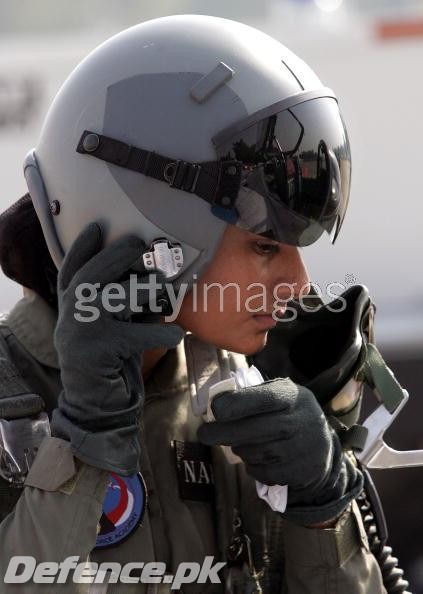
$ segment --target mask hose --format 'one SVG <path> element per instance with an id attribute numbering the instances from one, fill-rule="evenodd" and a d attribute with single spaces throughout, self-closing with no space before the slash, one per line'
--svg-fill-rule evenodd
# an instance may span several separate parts
<path id="1" fill-rule="evenodd" d="M 365 529 L 369 542 L 370 550 L 378 562 L 382 575 L 383 582 L 388 594 L 412 594 L 408 591 L 409 583 L 403 578 L 404 574 L 403 570 L 398 567 L 398 559 L 392 556 L 392 548 L 386 545 L 388 535 L 386 525 L 386 521 L 378 494 L 375 486 L 368 470 L 361 466 L 361 470 L 364 476 L 365 481 L 365 485 L 363 490 L 356 500 L 361 513 Z"/>

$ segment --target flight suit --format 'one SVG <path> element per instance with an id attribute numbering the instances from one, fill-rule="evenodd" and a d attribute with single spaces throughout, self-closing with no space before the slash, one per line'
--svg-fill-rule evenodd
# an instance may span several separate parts
<path id="1" fill-rule="evenodd" d="M 243 464 L 229 465 L 220 447 L 210 449 L 197 443 L 196 431 L 202 420 L 192 414 L 185 353 L 182 342 L 160 360 L 145 384 L 146 395 L 140 428 L 141 449 L 140 469 L 148 491 L 148 500 L 141 525 L 113 548 L 94 550 L 105 495 L 110 479 L 108 472 L 87 465 L 74 458 L 67 442 L 53 437 L 45 439 L 26 480 L 26 485 L 15 506 L 0 525 L 0 591 L 5 594 L 73 592 L 80 594 L 164 594 L 172 591 L 169 584 L 50 584 L 7 585 L 2 582 L 11 557 L 17 555 L 33 555 L 37 561 L 61 562 L 72 555 L 99 563 L 107 561 L 121 563 L 159 561 L 166 563 L 167 572 L 174 575 L 179 563 L 188 561 L 202 564 L 206 556 L 214 556 L 214 562 L 227 561 L 227 550 L 235 535 L 234 517 L 241 518 L 244 532 L 251 538 L 253 562 L 257 571 L 263 570 L 261 581 L 266 594 L 385 594 L 378 565 L 370 550 L 359 511 L 355 501 L 343 514 L 333 529 L 315 529 L 299 526 L 287 521 L 257 496 L 254 480 L 247 475 Z M 12 359 L 23 378 L 33 391 L 42 396 L 48 413 L 54 408 L 61 388 L 58 360 L 53 341 L 56 314 L 36 293 L 28 293 L 0 322 L 0 332 L 5 339 Z M 236 559 L 231 572 L 232 592 L 239 594 L 250 591 L 251 577 Z M 194 584 L 182 585 L 181 592 L 187 594 L 226 594 L 224 584 Z M 231 355 L 234 369 L 241 355 Z M 181 456 L 186 458 L 185 466 L 180 466 Z M 0 492 L 7 492 L 3 483 Z M 222 578 L 229 574 L 225 568 Z"/>

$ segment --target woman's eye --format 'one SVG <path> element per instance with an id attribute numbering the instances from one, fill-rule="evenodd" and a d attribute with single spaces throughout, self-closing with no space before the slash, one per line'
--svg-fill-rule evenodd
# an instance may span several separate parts
<path id="1" fill-rule="evenodd" d="M 272 243 L 268 243 L 259 241 L 254 243 L 255 250 L 260 254 L 263 255 L 271 255 L 277 253 L 279 249 L 279 245 Z"/>

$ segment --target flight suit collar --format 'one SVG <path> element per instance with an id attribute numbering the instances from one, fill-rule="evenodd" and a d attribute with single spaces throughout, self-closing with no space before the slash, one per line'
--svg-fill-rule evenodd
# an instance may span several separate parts
<path id="1" fill-rule="evenodd" d="M 34 358 L 42 364 L 59 370 L 59 365 L 58 354 L 53 342 L 54 331 L 57 321 L 57 315 L 53 308 L 41 297 L 35 292 L 30 290 L 26 290 L 25 296 L 19 300 L 6 316 L 6 323 L 10 329 L 19 341 Z"/>

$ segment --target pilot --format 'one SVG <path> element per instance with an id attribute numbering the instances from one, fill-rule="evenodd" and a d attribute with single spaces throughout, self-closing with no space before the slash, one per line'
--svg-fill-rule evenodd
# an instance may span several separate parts
<path id="1" fill-rule="evenodd" d="M 326 231 L 336 240 L 347 209 L 350 184 L 350 147 L 336 97 L 299 58 L 274 39 L 244 24 L 208 16 L 178 15 L 149 21 L 117 34 L 93 51 L 70 75 L 50 107 L 37 147 L 24 161 L 29 193 L 3 215 L 0 223 L 1 261 L 4 272 L 24 286 L 24 296 L 1 321 L 2 380 L 3 448 L 10 456 L 2 468 L 5 518 L 0 526 L 2 592 L 164 593 L 178 590 L 185 593 L 384 594 L 380 569 L 369 548 L 356 500 L 363 488 L 363 475 L 327 420 L 313 392 L 285 376 L 219 390 L 211 400 L 210 386 L 248 372 L 246 358 L 265 348 L 268 333 L 283 316 L 289 301 L 309 292 L 309 278 L 299 249 L 315 242 Z M 68 570 L 71 556 L 90 569 L 101 566 L 108 576 L 104 584 L 96 583 L 87 569 L 85 583 L 75 584 Z M 28 470 L 22 467 L 22 444 L 12 438 L 17 429 L 39 452 L 25 449 Z M 264 297 L 259 307 L 251 301 L 251 286 L 260 284 Z M 34 557 L 39 569 L 27 562 L 18 571 L 16 557 Z M 116 568 L 131 563 L 123 583 L 116 578 Z M 10 503 L 8 482 L 15 485 L 16 502 Z M 61 583 L 53 582 L 56 568 L 63 570 Z M 191 573 L 193 563 L 203 570 Z"/>

